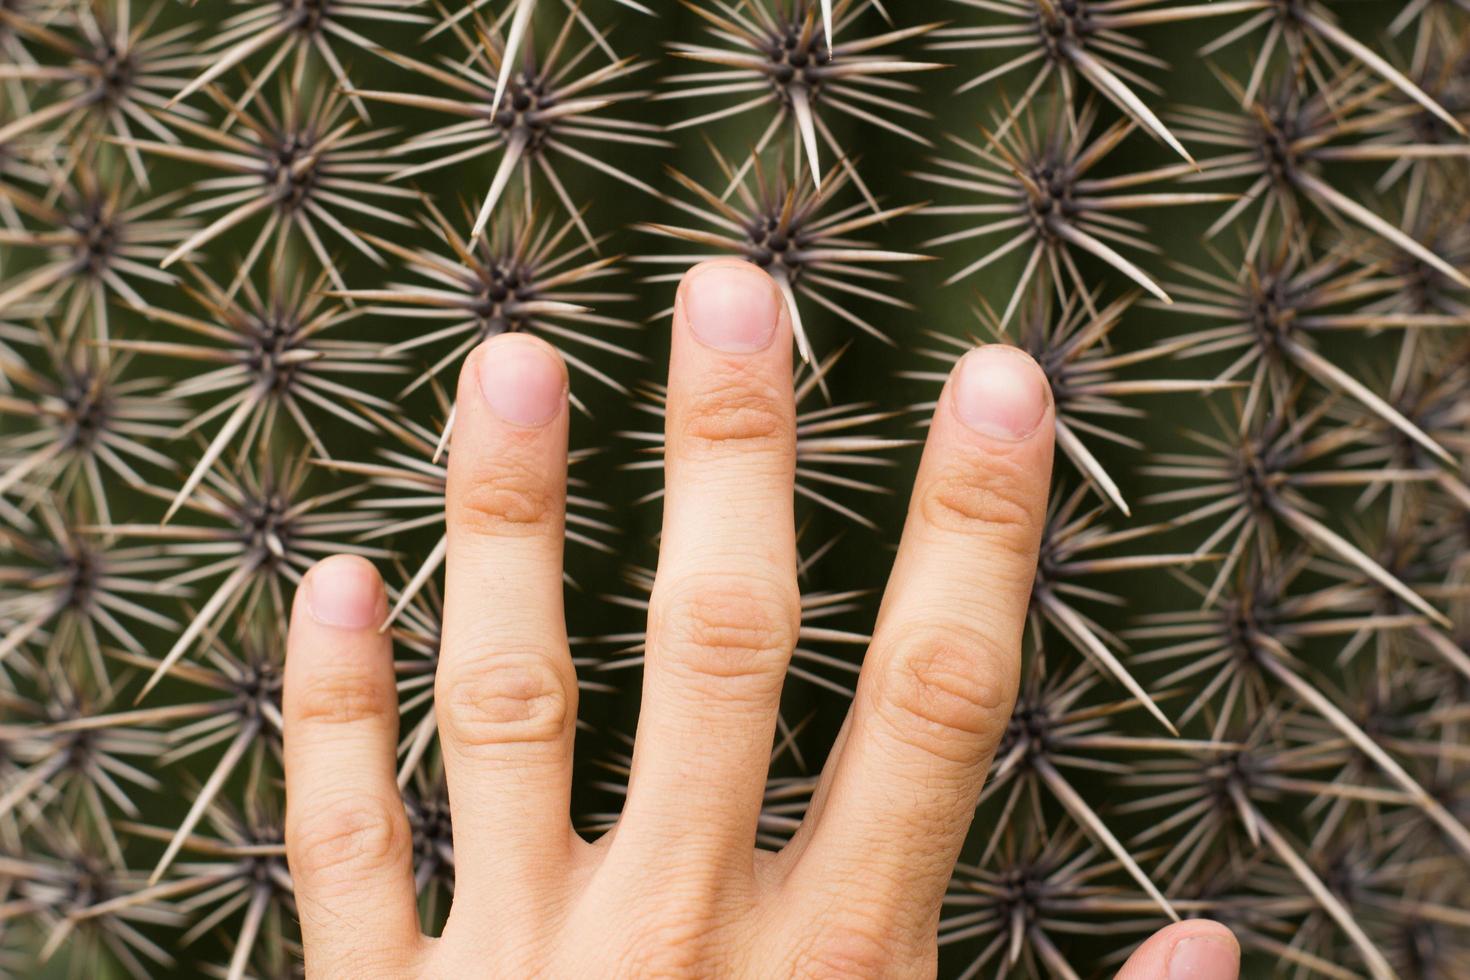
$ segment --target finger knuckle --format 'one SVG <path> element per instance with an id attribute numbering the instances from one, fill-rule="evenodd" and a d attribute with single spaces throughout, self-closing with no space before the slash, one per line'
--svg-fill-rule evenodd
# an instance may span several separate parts
<path id="1" fill-rule="evenodd" d="M 288 821 L 287 842 L 289 864 L 293 874 L 318 885 L 340 879 L 353 880 L 361 867 L 376 865 L 395 858 L 408 845 L 403 833 L 404 821 L 400 801 L 354 791 L 322 799 L 308 799 L 291 807 L 295 819 Z"/>
<path id="2" fill-rule="evenodd" d="M 628 946 L 614 975 L 641 978 L 682 978 L 715 975 L 722 972 L 717 964 L 720 960 L 719 944 L 715 938 L 720 929 L 713 921 L 704 917 L 684 916 L 680 917 L 656 916 L 652 922 L 640 928 L 636 937 Z"/>
<path id="3" fill-rule="evenodd" d="M 386 718 L 397 714 L 396 694 L 390 685 L 379 683 L 367 674 L 343 670 L 317 672 L 304 677 L 290 693 L 296 719 L 311 724 L 343 725 Z"/>
<path id="4" fill-rule="evenodd" d="M 1040 507 L 1019 464 L 1004 457 L 988 459 L 983 470 L 973 465 L 952 464 L 927 483 L 921 492 L 920 511 L 929 525 L 940 530 L 989 538 L 1006 551 L 1034 558 L 1040 518 Z"/>
<path id="5" fill-rule="evenodd" d="M 931 629 L 902 638 L 877 673 L 876 707 L 897 737 L 930 755 L 961 763 L 973 762 L 977 754 L 991 753 L 1005 731 L 1014 700 L 1017 682 L 1019 651 L 1003 650 L 986 636 L 969 630 Z"/>
<path id="6" fill-rule="evenodd" d="M 508 459 L 504 459 L 470 479 L 467 486 L 452 488 L 449 499 L 458 501 L 456 509 L 459 524 L 471 533 L 480 536 L 518 536 L 543 532 L 558 519 L 561 507 L 560 491 L 535 467 Z"/>
<path id="7" fill-rule="evenodd" d="M 407 964 L 400 956 L 389 953 L 363 953 L 361 959 L 355 958 L 346 963 L 339 961 L 318 965 L 311 952 L 306 952 L 305 975 L 326 980 L 402 980 L 406 977 L 422 976 L 411 959 Z"/>
<path id="8" fill-rule="evenodd" d="M 442 668 L 436 684 L 436 709 L 449 736 L 460 748 L 472 750 L 517 744 L 542 743 L 558 740 L 565 732 L 574 712 L 572 685 L 542 654 L 493 654 L 453 668 Z"/>
<path id="9" fill-rule="evenodd" d="M 804 943 L 799 945 L 791 975 L 802 980 L 830 980 L 834 978 L 877 978 L 897 975 L 893 938 L 866 924 L 832 924 L 821 927 Z"/>
<path id="10" fill-rule="evenodd" d="M 774 444 L 787 437 L 793 424 L 781 407 L 781 396 L 768 381 L 746 375 L 736 375 L 719 384 L 689 396 L 676 415 L 685 448 L 697 452 L 730 448 L 746 451 L 753 447 Z"/>
<path id="11" fill-rule="evenodd" d="M 718 581 L 697 578 L 658 598 L 651 613 L 651 626 L 657 639 L 658 653 L 676 669 L 719 682 L 732 682 L 744 678 L 777 683 L 796 641 L 799 628 L 799 600 L 794 581 L 788 585 L 754 577 L 723 577 Z"/>

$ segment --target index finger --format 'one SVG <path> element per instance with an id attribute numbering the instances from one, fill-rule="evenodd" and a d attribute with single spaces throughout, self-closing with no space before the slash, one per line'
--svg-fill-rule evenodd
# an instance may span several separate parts
<path id="1" fill-rule="evenodd" d="M 850 889 L 859 881 L 885 915 L 911 917 L 913 929 L 929 929 L 973 814 L 991 755 L 1009 720 L 1019 677 L 1020 649 L 1045 515 L 1053 448 L 1054 412 L 1047 379 L 1033 359 L 1015 348 L 993 346 L 970 352 L 957 366 L 938 404 L 913 494 L 900 551 L 887 588 L 843 742 L 828 762 L 823 788 L 793 878 L 819 888 Z"/>

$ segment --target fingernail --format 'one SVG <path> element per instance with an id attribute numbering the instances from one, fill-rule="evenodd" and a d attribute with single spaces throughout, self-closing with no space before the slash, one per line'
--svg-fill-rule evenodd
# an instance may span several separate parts
<path id="1" fill-rule="evenodd" d="M 1050 401 L 1049 386 L 1038 365 L 1024 352 L 1000 344 L 973 350 L 961 360 L 955 387 L 955 407 L 961 419 L 968 427 L 987 436 L 1008 441 L 1021 441 L 1037 430 Z"/>
<path id="2" fill-rule="evenodd" d="M 351 556 L 336 556 L 320 562 L 305 578 L 305 602 L 313 618 L 320 624 L 345 629 L 363 629 L 377 625 L 380 601 L 377 578 L 370 564 L 364 559 Z"/>
<path id="3" fill-rule="evenodd" d="M 694 334 L 704 345 L 725 353 L 752 353 L 766 348 L 774 336 L 779 313 L 776 289 L 768 276 L 753 266 L 721 264 L 704 267 L 690 278 L 685 287 L 684 304 L 686 317 Z"/>
<path id="4" fill-rule="evenodd" d="M 1167 976 L 1169 980 L 1237 980 L 1239 972 L 1239 948 L 1235 943 L 1222 937 L 1206 936 L 1193 936 L 1182 940 L 1174 946 L 1169 956 Z"/>
<path id="5" fill-rule="evenodd" d="M 566 392 L 566 378 L 560 362 L 540 344 L 513 339 L 506 339 L 489 345 L 481 356 L 479 371 L 480 384 L 486 401 L 495 415 L 505 422 L 522 427 L 539 427 L 549 422 L 559 411 Z"/>

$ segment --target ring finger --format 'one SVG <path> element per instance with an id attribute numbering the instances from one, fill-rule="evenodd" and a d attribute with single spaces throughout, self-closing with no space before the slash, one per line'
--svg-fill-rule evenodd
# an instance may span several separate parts
<path id="1" fill-rule="evenodd" d="M 562 562 L 568 417 L 566 371 L 560 359 L 546 343 L 525 335 L 502 335 L 481 346 L 466 363 L 459 386 L 446 501 L 448 541 L 445 620 L 434 695 L 452 807 L 456 869 L 456 916 L 464 906 L 515 909 L 510 898 L 560 880 L 577 840 L 570 823 L 571 754 L 576 704 L 575 676 L 568 648 L 562 599 Z"/>

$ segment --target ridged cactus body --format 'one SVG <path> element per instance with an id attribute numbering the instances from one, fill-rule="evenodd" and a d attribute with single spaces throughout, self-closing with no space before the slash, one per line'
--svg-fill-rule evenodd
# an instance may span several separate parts
<path id="1" fill-rule="evenodd" d="M 977 342 L 1013 342 L 1035 356 L 1053 386 L 1060 453 L 1032 601 L 1019 694 L 938 927 L 943 976 L 1108 976 L 1126 949 L 1171 918 L 1206 914 L 1237 931 L 1252 975 L 1470 978 L 1470 137 L 1470 8 L 1460 0 L 1351 5 L 1311 0 L 967 0 L 901 5 L 890 0 L 472 0 L 0 1 L 0 973 L 19 975 L 297 977 L 300 933 L 282 837 L 281 698 L 286 610 L 306 568 L 337 551 L 371 558 L 387 578 L 402 718 L 398 761 L 425 930 L 441 927 L 454 889 L 454 853 L 432 698 L 443 603 L 445 465 L 459 365 L 485 337 L 527 331 L 554 343 L 570 366 L 575 412 L 566 563 L 581 704 L 574 818 L 588 836 L 614 826 L 627 784 L 662 483 L 665 335 L 674 280 L 697 259 L 733 255 L 773 274 L 796 326 L 802 625 L 776 736 L 759 842 L 779 849 L 799 825 L 853 692 L 926 416 L 952 363 Z"/>

